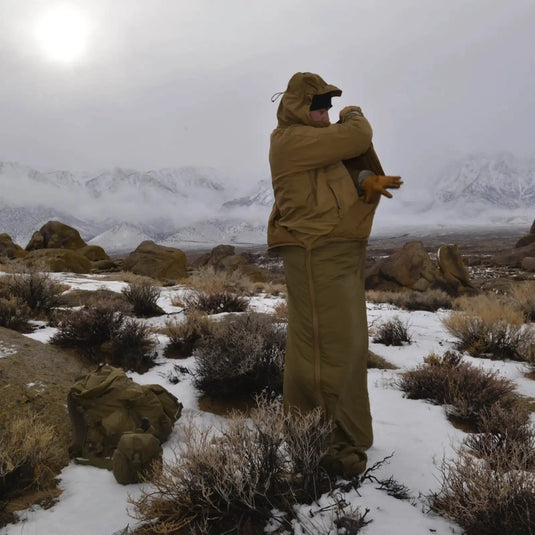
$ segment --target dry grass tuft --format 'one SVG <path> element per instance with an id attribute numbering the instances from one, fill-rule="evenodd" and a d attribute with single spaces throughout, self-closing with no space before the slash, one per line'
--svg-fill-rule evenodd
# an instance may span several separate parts
<path id="1" fill-rule="evenodd" d="M 126 299 L 132 306 L 134 314 L 140 317 L 146 317 L 159 316 L 165 313 L 157 303 L 158 300 L 161 294 L 161 288 L 146 282 L 140 283 L 129 283 L 128 286 L 122 289 L 122 293 Z"/>
<path id="2" fill-rule="evenodd" d="M 304 415 L 284 414 L 280 404 L 263 400 L 249 418 L 234 414 L 219 433 L 214 434 L 213 429 L 201 428 L 191 422 L 184 428 L 184 438 L 173 460 L 165 464 L 160 474 L 143 490 L 140 498 L 130 502 L 135 506 L 136 517 L 146 524 L 139 531 L 140 535 L 155 533 L 170 535 L 185 530 L 189 533 L 217 534 L 222 533 L 237 533 L 244 534 L 261 533 L 276 509 L 285 513 L 283 521 L 290 527 L 295 516 L 293 505 L 318 498 L 330 481 L 320 468 L 319 459 L 324 451 L 326 439 L 332 428 L 317 411 Z"/>
<path id="3" fill-rule="evenodd" d="M 401 346 L 405 343 L 410 344 L 412 340 L 408 331 L 408 322 L 403 322 L 397 316 L 392 319 L 385 322 L 374 328 L 373 342 L 383 344 L 389 346 Z"/>
<path id="4" fill-rule="evenodd" d="M 277 304 L 274 308 L 273 313 L 274 318 L 278 321 L 283 322 L 287 322 L 288 318 L 288 309 L 287 302 L 285 301 L 281 301 L 281 302 Z"/>
<path id="5" fill-rule="evenodd" d="M 183 299 L 183 304 L 188 311 L 195 310 L 209 314 L 217 314 L 225 312 L 244 312 L 248 307 L 248 298 L 241 295 L 235 294 L 225 290 L 221 292 L 209 293 L 195 290 L 191 293 L 186 295 Z"/>
<path id="6" fill-rule="evenodd" d="M 510 290 L 507 294 L 507 298 L 511 299 L 511 305 L 521 310 L 528 321 L 535 322 L 535 281 L 524 281 L 520 283 L 512 285 Z"/>
<path id="7" fill-rule="evenodd" d="M 185 285 L 200 293 L 208 294 L 229 293 L 240 295 L 251 295 L 254 291 L 255 284 L 245 275 L 237 270 L 230 272 L 223 270 L 216 270 L 211 266 L 207 266 L 198 269 L 184 281 Z"/>
<path id="8" fill-rule="evenodd" d="M 368 351 L 367 368 L 372 369 L 372 368 L 379 369 L 397 369 L 397 366 L 391 363 L 382 357 L 371 351 Z"/>
<path id="9" fill-rule="evenodd" d="M 207 315 L 193 308 L 181 322 L 173 321 L 168 321 L 163 332 L 170 339 L 165 351 L 166 356 L 172 358 L 184 358 L 189 357 L 192 353 L 199 340 L 210 333 L 211 325 Z"/>
<path id="10" fill-rule="evenodd" d="M 366 293 L 366 300 L 375 303 L 389 303 L 400 308 L 412 311 L 416 310 L 435 311 L 439 309 L 452 309 L 452 297 L 442 290 L 431 290 L 424 292 L 409 291 L 391 292 L 376 290 L 368 290 Z"/>
<path id="11" fill-rule="evenodd" d="M 18 298 L 13 296 L 9 297 L 0 297 L 0 326 L 15 330 L 24 333 L 28 333 L 33 331 L 33 327 L 30 325 L 29 320 L 31 312 L 28 306 Z"/>
<path id="12" fill-rule="evenodd" d="M 449 416 L 464 423 L 469 424 L 479 430 L 483 418 L 492 408 L 499 407 L 508 411 L 518 409 L 520 401 L 519 395 L 515 393 L 515 385 L 511 380 L 499 376 L 497 372 L 486 371 L 480 368 L 476 368 L 467 363 L 462 361 L 462 356 L 453 352 L 446 352 L 442 357 L 432 354 L 426 358 L 424 364 L 402 375 L 398 383 L 399 388 L 411 399 L 425 399 L 441 405 L 446 405 Z"/>
<path id="13" fill-rule="evenodd" d="M 18 496 L 31 489 L 38 490 L 50 485 L 54 481 L 59 469 L 63 466 L 64 452 L 54 432 L 54 428 L 44 422 L 42 418 L 33 413 L 19 414 L 8 420 L 0 431 L 0 496 L 13 497 Z"/>

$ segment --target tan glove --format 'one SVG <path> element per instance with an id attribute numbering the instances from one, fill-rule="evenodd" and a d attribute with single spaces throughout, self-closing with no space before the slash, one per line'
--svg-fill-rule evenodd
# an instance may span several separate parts
<path id="1" fill-rule="evenodd" d="M 388 192 L 386 188 L 399 189 L 403 182 L 399 176 L 372 175 L 363 180 L 361 187 L 365 195 L 365 202 L 369 203 L 378 201 L 380 194 L 392 199 L 392 194 Z"/>
<path id="2" fill-rule="evenodd" d="M 345 116 L 349 113 L 351 112 L 353 113 L 357 113 L 361 116 L 363 116 L 362 112 L 360 107 L 356 106 L 345 106 L 339 113 L 340 122 L 341 121 L 343 121 Z"/>

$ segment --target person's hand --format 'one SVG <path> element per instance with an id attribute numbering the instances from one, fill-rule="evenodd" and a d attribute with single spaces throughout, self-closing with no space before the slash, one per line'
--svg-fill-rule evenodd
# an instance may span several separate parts
<path id="1" fill-rule="evenodd" d="M 345 106 L 339 113 L 340 122 L 341 121 L 343 121 L 346 114 L 350 112 L 358 112 L 358 114 L 362 116 L 362 112 L 360 107 L 358 106 Z"/>
<path id="2" fill-rule="evenodd" d="M 376 201 L 382 195 L 392 199 L 392 194 L 386 190 L 388 189 L 399 189 L 403 182 L 399 176 L 371 175 L 364 180 L 361 186 L 365 194 L 365 202 L 370 203 Z"/>

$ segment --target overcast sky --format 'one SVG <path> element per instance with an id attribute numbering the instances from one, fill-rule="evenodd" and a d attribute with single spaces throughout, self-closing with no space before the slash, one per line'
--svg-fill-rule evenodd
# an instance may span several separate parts
<path id="1" fill-rule="evenodd" d="M 506 151 L 525 157 L 535 157 L 535 0 L 80 0 L 60 3 L 54 0 L 0 0 L 0 160 L 21 162 L 40 169 L 95 170 L 102 167 L 123 166 L 142 170 L 190 165 L 212 165 L 243 179 L 269 178 L 267 152 L 277 106 L 269 101 L 272 94 L 285 89 L 289 77 L 296 71 L 315 71 L 344 90 L 341 99 L 335 99 L 331 119 L 336 119 L 341 106 L 360 105 L 374 128 L 374 143 L 387 171 L 415 184 L 435 173 L 435 169 L 455 157 L 474 152 L 492 153 Z M 59 4 L 71 6 L 76 34 L 58 45 L 69 59 L 50 53 L 50 31 L 45 24 Z"/>

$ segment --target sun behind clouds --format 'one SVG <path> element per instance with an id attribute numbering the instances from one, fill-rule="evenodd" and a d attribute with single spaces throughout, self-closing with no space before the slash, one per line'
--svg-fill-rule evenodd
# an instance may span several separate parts
<path id="1" fill-rule="evenodd" d="M 41 47 L 48 58 L 57 62 L 70 63 L 76 61 L 84 55 L 87 49 L 87 44 L 89 29 L 88 21 L 84 18 L 83 14 L 74 7 L 64 4 L 59 4 L 46 11 L 38 21 L 36 25 L 35 32 Z"/>

